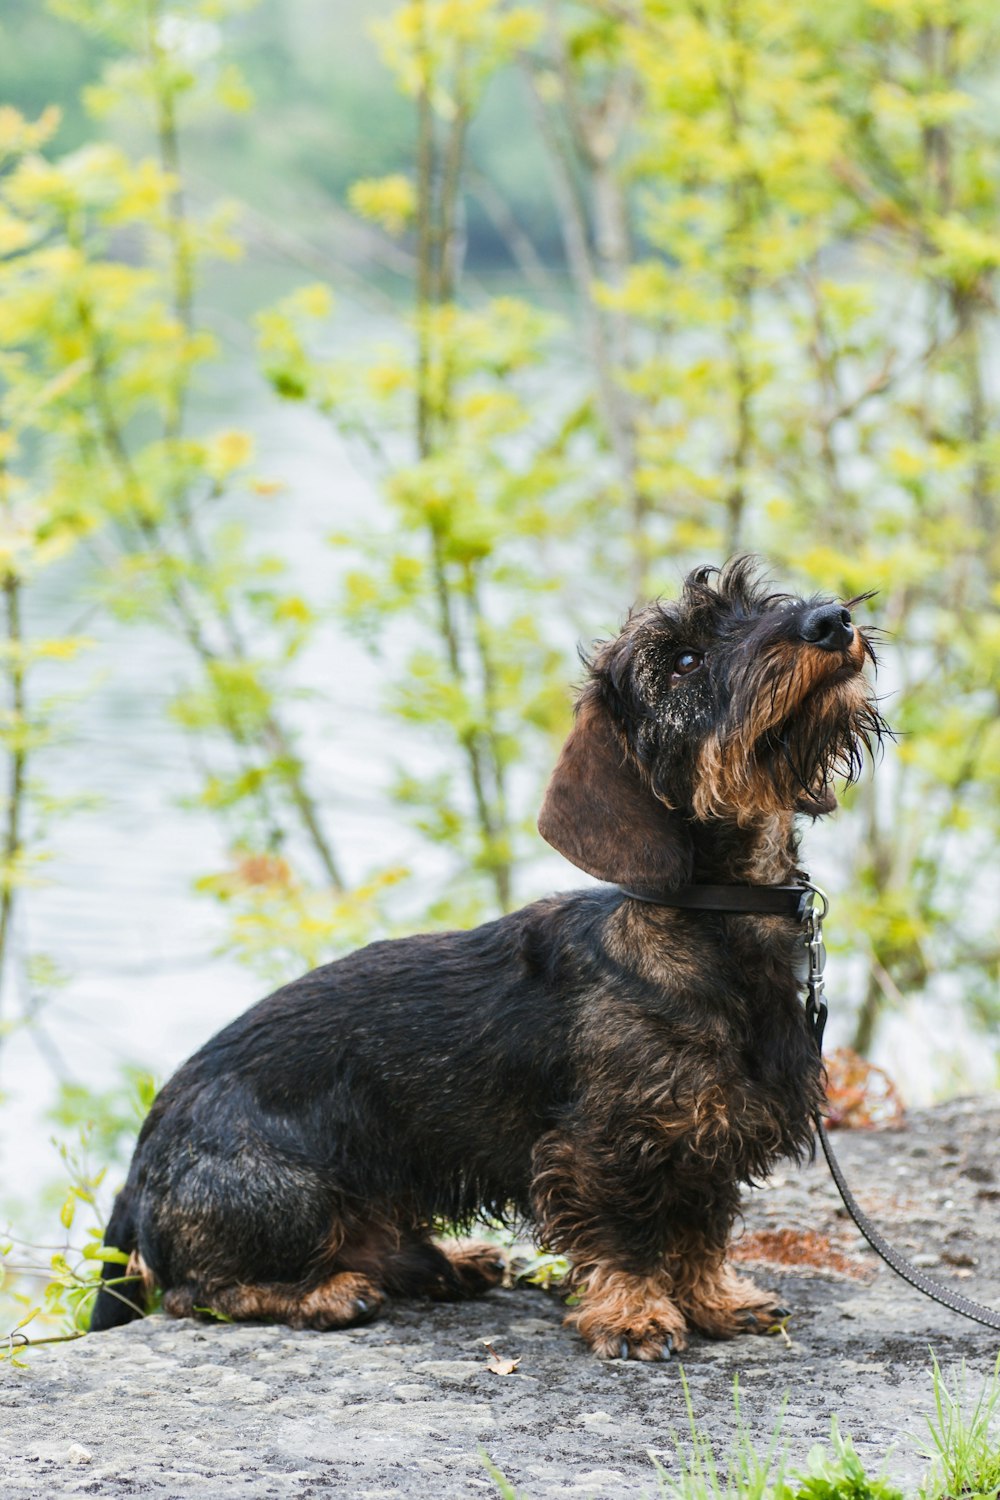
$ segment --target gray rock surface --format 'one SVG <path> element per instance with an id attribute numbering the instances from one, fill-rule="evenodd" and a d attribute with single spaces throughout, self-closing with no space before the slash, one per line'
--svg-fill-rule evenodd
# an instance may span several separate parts
<path id="1" fill-rule="evenodd" d="M 325 1334 L 270 1327 L 193 1324 L 158 1317 L 72 1344 L 37 1350 L 25 1372 L 0 1367 L 0 1477 L 3 1496 L 212 1497 L 415 1496 L 440 1500 L 498 1493 L 483 1454 L 530 1500 L 568 1497 L 613 1500 L 658 1495 L 654 1458 L 673 1468 L 672 1432 L 683 1435 L 685 1419 L 680 1364 L 598 1363 L 562 1325 L 559 1301 L 540 1290 L 521 1288 L 462 1305 L 398 1305 L 370 1328 Z M 895 1444 L 888 1468 L 899 1479 L 912 1481 L 923 1468 L 917 1451 L 930 1405 L 929 1345 L 947 1371 L 965 1358 L 976 1381 L 991 1370 L 1000 1337 L 924 1300 L 862 1249 L 821 1160 L 801 1171 L 789 1167 L 748 1197 L 745 1232 L 750 1250 L 785 1230 L 826 1236 L 796 1242 L 813 1264 L 775 1271 L 755 1264 L 756 1279 L 778 1286 L 794 1314 L 786 1337 L 749 1337 L 725 1344 L 695 1339 L 682 1358 L 696 1416 L 724 1452 L 733 1427 L 732 1380 L 739 1373 L 744 1410 L 755 1433 L 765 1440 L 785 1404 L 783 1431 L 796 1460 L 803 1463 L 811 1445 L 827 1438 L 832 1413 L 876 1470 Z M 1000 1169 L 995 1156 L 1000 1100 L 958 1101 L 912 1116 L 903 1131 L 837 1134 L 837 1151 L 864 1206 L 908 1255 L 979 1300 L 1000 1300 Z M 488 1371 L 484 1337 L 503 1355 L 520 1357 L 517 1373 L 503 1377 Z"/>

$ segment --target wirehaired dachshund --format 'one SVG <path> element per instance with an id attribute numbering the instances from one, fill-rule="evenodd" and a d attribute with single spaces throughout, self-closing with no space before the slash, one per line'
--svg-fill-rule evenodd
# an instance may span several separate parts
<path id="1" fill-rule="evenodd" d="M 591 656 L 574 723 L 546 792 L 538 826 L 548 843 L 603 884 L 546 898 L 469 931 L 439 932 L 374 943 L 286 985 L 226 1027 L 186 1062 L 160 1092 L 144 1125 L 105 1239 L 130 1257 L 127 1272 L 108 1262 L 91 1323 L 96 1331 L 137 1318 L 158 1286 L 167 1312 L 335 1329 L 374 1319 L 388 1297 L 464 1298 L 502 1282 L 505 1260 L 494 1244 L 434 1238 L 434 1227 L 500 1219 L 531 1223 L 538 1242 L 568 1258 L 575 1303 L 568 1318 L 598 1357 L 655 1360 L 683 1347 L 690 1329 L 715 1337 L 765 1330 L 785 1315 L 772 1296 L 730 1270 L 725 1257 L 742 1185 L 764 1178 L 778 1159 L 811 1151 L 811 1116 L 822 1100 L 821 1066 L 804 1018 L 795 964 L 802 929 L 786 916 L 681 910 L 657 901 L 694 882 L 744 886 L 795 883 L 799 872 L 796 815 L 822 816 L 835 809 L 834 777 L 854 778 L 884 728 L 863 670 L 875 653 L 843 602 L 770 592 L 751 558 L 690 573 L 676 602 L 646 605 Z"/>

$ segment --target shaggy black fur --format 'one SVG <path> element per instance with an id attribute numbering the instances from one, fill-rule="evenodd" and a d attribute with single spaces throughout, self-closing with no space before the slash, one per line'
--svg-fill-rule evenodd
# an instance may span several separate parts
<path id="1" fill-rule="evenodd" d="M 285 986 L 224 1029 L 177 1072 L 153 1104 L 108 1228 L 107 1241 L 133 1254 L 129 1282 L 109 1263 L 91 1327 L 102 1330 L 138 1315 L 154 1282 L 164 1289 L 166 1309 L 339 1327 L 374 1315 L 385 1294 L 468 1295 L 498 1282 L 503 1271 L 494 1250 L 432 1241 L 432 1222 L 519 1217 L 535 1223 L 540 1240 L 570 1256 L 582 1302 L 572 1318 L 599 1355 L 653 1358 L 682 1343 L 687 1326 L 720 1335 L 769 1325 L 782 1310 L 724 1266 L 741 1184 L 762 1177 L 778 1157 L 807 1152 L 821 1082 L 792 970 L 799 929 L 788 919 L 673 910 L 632 900 L 614 884 L 546 899 L 475 929 L 375 943 Z M 873 652 L 840 605 L 767 592 L 747 560 L 690 575 L 678 603 L 652 605 L 632 616 L 619 637 L 593 654 L 575 726 L 549 787 L 539 826 L 550 842 L 599 879 L 662 892 L 687 881 L 785 883 L 798 873 L 794 813 L 831 810 L 830 775 L 857 771 L 861 750 L 882 728 L 860 668 Z"/>

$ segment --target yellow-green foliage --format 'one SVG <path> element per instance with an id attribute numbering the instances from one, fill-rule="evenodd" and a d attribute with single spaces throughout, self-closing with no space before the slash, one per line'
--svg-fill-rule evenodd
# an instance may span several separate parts
<path id="1" fill-rule="evenodd" d="M 87 103 L 100 120 L 114 114 L 140 146 L 134 158 L 117 146 L 98 142 L 61 157 L 40 151 L 56 122 L 47 117 L 35 127 L 6 116 L 0 127 L 11 160 L 0 182 L 0 234 L 12 250 L 0 263 L 0 335 L 9 487 L 24 487 L 29 468 L 42 506 L 39 528 L 49 551 L 83 535 L 100 535 L 105 604 L 122 618 L 155 623 L 187 642 L 192 676 L 173 704 L 177 720 L 199 735 L 208 752 L 202 800 L 226 819 L 234 849 L 234 869 L 254 853 L 283 851 L 303 866 L 302 879 L 344 894 L 333 842 L 310 792 L 286 713 L 285 673 L 313 631 L 316 611 L 286 579 L 283 561 L 263 554 L 253 541 L 254 507 L 274 489 L 254 477 L 252 435 L 229 426 L 206 432 L 193 413 L 197 374 L 218 353 L 215 338 L 200 324 L 194 297 L 203 263 L 240 254 L 225 203 L 194 216 L 188 207 L 180 122 L 183 110 L 242 107 L 247 101 L 231 68 L 199 54 L 200 38 L 214 38 L 227 7 L 210 0 L 167 11 L 143 0 L 64 0 L 58 11 L 119 48 Z M 23 473 L 16 458 L 17 423 L 27 420 L 43 435 Z M 221 502 L 242 496 L 239 520 Z"/>
<path id="2" fill-rule="evenodd" d="M 397 176 L 357 185 L 356 209 L 409 239 L 417 307 L 408 348 L 318 360 L 298 302 L 261 320 L 266 369 L 279 392 L 311 400 L 348 430 L 376 434 L 396 531 L 347 577 L 346 619 L 376 639 L 399 613 L 426 627 L 389 706 L 453 742 L 466 777 L 399 785 L 425 832 L 493 873 L 496 901 L 512 899 L 521 818 L 508 797 L 509 766 L 533 756 L 524 719 L 558 733 L 560 656 L 547 629 L 560 610 L 596 622 L 580 604 L 580 585 L 641 597 L 671 585 L 683 563 L 757 548 L 800 587 L 853 595 L 876 590 L 875 618 L 889 631 L 888 712 L 902 739 L 890 768 L 853 794 L 853 839 L 842 860 L 843 932 L 869 965 L 856 1041 L 868 1047 L 884 1002 L 956 971 L 972 1007 L 986 1013 L 996 956 L 978 904 L 964 900 L 964 869 L 987 851 L 996 832 L 998 625 L 997 445 L 987 363 L 995 297 L 998 118 L 988 87 L 1000 60 L 995 12 L 988 4 L 855 4 L 822 9 L 804 0 L 645 0 L 631 7 L 548 6 L 546 26 L 518 38 L 516 59 L 492 33 L 494 9 L 417 0 L 379 24 L 379 42 L 400 86 L 414 99 L 414 153 Z M 468 131 L 489 76 L 515 65 L 527 77 L 540 153 L 546 153 L 575 293 L 581 359 L 538 398 L 538 366 L 556 375 L 574 331 L 523 302 L 464 294 L 458 238 Z M 383 437 L 401 429 L 412 445 L 412 457 Z"/>
<path id="3" fill-rule="evenodd" d="M 996 834 L 998 532 L 995 421 L 987 362 L 994 291 L 999 118 L 989 94 L 998 61 L 996 12 L 990 5 L 858 3 L 834 8 L 774 0 L 687 4 L 647 2 L 597 27 L 570 7 L 547 60 L 562 82 L 552 114 L 575 120 L 575 171 L 590 182 L 595 247 L 579 284 L 612 351 L 610 425 L 619 429 L 620 478 L 635 519 L 632 541 L 647 588 L 665 577 L 658 558 L 755 546 L 806 586 L 852 594 L 877 589 L 876 618 L 891 632 L 888 714 L 903 737 L 891 769 L 856 794 L 852 867 L 844 872 L 847 928 L 869 959 L 870 979 L 857 1037 L 867 1047 L 883 1000 L 957 969 L 969 1000 L 982 1007 L 990 992 L 996 951 L 964 898 L 968 864 L 990 851 Z M 605 182 L 607 157 L 629 190 L 616 198 Z M 616 134 L 608 139 L 609 106 L 624 95 Z"/>

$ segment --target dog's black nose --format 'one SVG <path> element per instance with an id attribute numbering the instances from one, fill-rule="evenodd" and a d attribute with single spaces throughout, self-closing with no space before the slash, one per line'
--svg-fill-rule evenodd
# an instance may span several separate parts
<path id="1" fill-rule="evenodd" d="M 852 643 L 854 631 L 849 610 L 838 604 L 825 604 L 807 611 L 800 621 L 799 631 L 801 639 L 826 650 L 843 650 Z"/>

